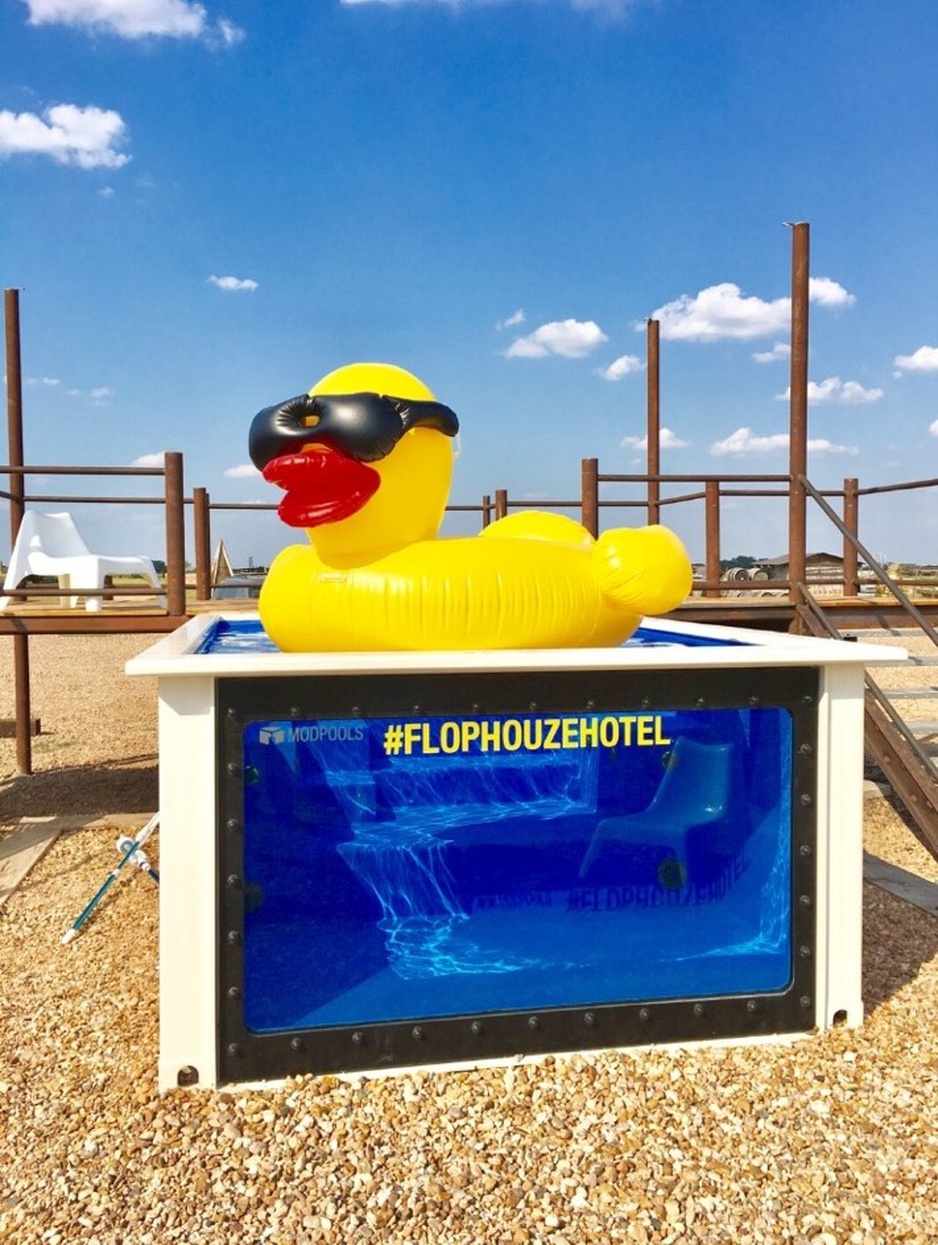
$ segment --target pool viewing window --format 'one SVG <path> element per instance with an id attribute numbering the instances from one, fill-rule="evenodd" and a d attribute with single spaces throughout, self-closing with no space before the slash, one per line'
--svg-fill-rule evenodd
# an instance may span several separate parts
<path id="1" fill-rule="evenodd" d="M 224 679 L 217 682 L 219 1061 L 225 1081 L 308 1070 L 329 1072 L 508 1056 L 519 1053 L 798 1031 L 811 1025 L 813 998 L 815 817 L 818 670 L 790 665 L 784 668 L 539 671 Z M 668 643 L 667 633 L 652 632 L 645 643 Z"/>

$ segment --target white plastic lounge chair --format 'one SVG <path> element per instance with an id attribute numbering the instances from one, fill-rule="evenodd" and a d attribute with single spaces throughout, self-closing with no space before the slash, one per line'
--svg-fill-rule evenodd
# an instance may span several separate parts
<path id="1" fill-rule="evenodd" d="M 3 585 L 4 592 L 17 587 L 29 575 L 56 576 L 61 589 L 70 589 L 69 606 L 75 608 L 84 589 L 104 589 L 106 576 L 117 574 L 141 576 L 147 579 L 159 594 L 165 593 L 151 559 L 135 556 L 109 556 L 94 554 L 88 549 L 69 512 L 45 513 L 33 510 L 26 510 L 11 555 L 10 563 Z M 92 595 L 85 597 L 85 610 L 90 611 L 101 610 L 102 597 Z M 5 609 L 11 598 L 3 595 L 0 599 L 0 609 Z"/>

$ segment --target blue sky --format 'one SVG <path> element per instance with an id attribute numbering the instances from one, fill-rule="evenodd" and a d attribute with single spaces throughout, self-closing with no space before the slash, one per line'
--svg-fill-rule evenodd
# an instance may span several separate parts
<path id="1" fill-rule="evenodd" d="M 607 473 L 645 469 L 645 319 L 660 319 L 663 471 L 775 474 L 786 470 L 791 220 L 811 222 L 810 478 L 827 488 L 855 475 L 863 487 L 938 476 L 938 73 L 938 9 L 932 0 L 461 0 L 205 0 L 0 0 L 0 284 L 20 288 L 27 462 L 125 466 L 174 449 L 184 452 L 187 488 L 205 486 L 214 501 L 279 500 L 249 466 L 245 440 L 255 410 L 305 389 L 339 364 L 382 359 L 413 370 L 459 413 L 463 430 L 451 501 L 468 504 L 501 487 L 530 502 L 578 495 L 580 458 L 594 455 Z M 860 537 L 889 560 L 938 560 L 938 518 L 930 492 L 863 500 Z M 725 502 L 723 553 L 779 554 L 788 540 L 784 503 Z M 163 554 L 158 513 L 140 506 L 81 519 L 101 551 Z M 273 518 L 220 514 L 212 522 L 236 562 L 263 562 L 296 537 Z M 690 505 L 665 512 L 696 558 L 703 555 L 702 511 Z M 811 544 L 836 551 L 839 537 L 827 523 L 811 524 Z"/>

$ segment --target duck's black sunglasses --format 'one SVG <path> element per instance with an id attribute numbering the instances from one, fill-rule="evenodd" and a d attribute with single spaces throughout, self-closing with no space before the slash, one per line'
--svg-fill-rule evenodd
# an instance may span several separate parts
<path id="1" fill-rule="evenodd" d="M 428 427 L 453 438 L 459 431 L 458 417 L 450 408 L 435 401 L 406 399 L 366 392 L 346 395 L 300 395 L 263 409 L 253 419 L 249 438 L 249 451 L 253 463 L 261 470 L 271 461 L 307 443 L 319 441 L 334 447 L 360 462 L 374 462 L 388 455 L 408 430 L 417 427 Z"/>

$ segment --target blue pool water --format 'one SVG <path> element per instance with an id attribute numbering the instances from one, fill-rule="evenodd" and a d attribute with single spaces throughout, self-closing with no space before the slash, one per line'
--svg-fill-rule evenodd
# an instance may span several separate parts
<path id="1" fill-rule="evenodd" d="M 202 654 L 259 653 L 279 651 L 267 635 L 258 619 L 231 619 L 217 618 L 207 630 L 195 652 Z M 655 627 L 639 627 L 625 643 L 624 647 L 648 647 L 677 646 L 689 648 L 708 647 L 732 647 L 747 646 L 745 641 L 704 636 L 691 636 Z"/>
<path id="2" fill-rule="evenodd" d="M 791 977 L 791 720 L 781 707 L 640 713 L 507 716 L 251 721 L 244 729 L 245 1021 L 256 1032 L 487 1012 L 784 990 Z"/>

